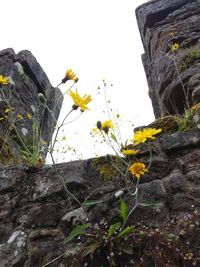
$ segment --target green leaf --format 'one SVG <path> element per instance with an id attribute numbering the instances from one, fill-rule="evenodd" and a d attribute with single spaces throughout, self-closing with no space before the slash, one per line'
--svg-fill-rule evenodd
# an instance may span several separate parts
<path id="1" fill-rule="evenodd" d="M 120 197 L 120 215 L 122 218 L 122 219 L 124 223 L 128 215 L 128 208 L 126 203 L 122 197 Z"/>
<path id="2" fill-rule="evenodd" d="M 111 135 L 112 140 L 118 144 L 118 142 L 116 137 L 112 132 Z"/>
<path id="3" fill-rule="evenodd" d="M 116 238 L 117 239 L 128 236 L 129 234 L 133 232 L 134 228 L 133 226 L 127 226 L 126 228 L 122 230 Z"/>
<path id="4" fill-rule="evenodd" d="M 92 225 L 90 224 L 84 224 L 82 225 L 78 225 L 70 232 L 68 236 L 64 241 L 64 243 L 68 243 L 70 241 L 75 237 L 80 235 L 83 234 L 84 231 L 90 226 Z"/>
<path id="5" fill-rule="evenodd" d="M 96 204 L 104 202 L 101 200 L 87 200 L 82 203 L 85 207 L 86 206 L 95 205 Z"/>
<path id="6" fill-rule="evenodd" d="M 155 206 L 159 206 L 163 203 L 161 202 L 155 202 L 151 201 L 153 202 L 142 202 L 138 204 L 138 205 L 142 207 Z"/>
<path id="7" fill-rule="evenodd" d="M 91 243 L 93 244 L 88 245 L 90 246 L 84 247 L 82 255 L 82 257 L 85 257 L 90 254 L 93 254 L 98 247 L 99 247 L 99 243 Z"/>
<path id="8" fill-rule="evenodd" d="M 115 243 L 117 248 L 127 254 L 132 255 L 133 254 L 133 250 L 132 247 L 131 247 L 128 245 L 127 244 Z"/>
<path id="9" fill-rule="evenodd" d="M 119 222 L 111 225 L 110 226 L 108 232 L 108 237 L 111 237 L 115 231 L 119 229 L 121 225 L 121 223 Z"/>

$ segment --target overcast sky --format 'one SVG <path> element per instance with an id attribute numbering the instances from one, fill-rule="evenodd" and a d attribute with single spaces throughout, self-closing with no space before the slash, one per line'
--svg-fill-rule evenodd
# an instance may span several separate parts
<path id="1" fill-rule="evenodd" d="M 141 59 L 143 49 L 135 17 L 135 8 L 147 1 L 140 0 L 37 0 L 0 0 L 2 10 L 0 20 L 2 27 L 0 50 L 11 47 L 17 52 L 26 48 L 31 51 L 43 68 L 54 87 L 59 83 L 68 68 L 72 68 L 79 78 L 77 87 L 81 94 L 91 94 L 93 100 L 90 106 L 91 110 L 83 114 L 80 119 L 68 125 L 62 133 L 67 138 L 64 147 L 68 144 L 76 147 L 77 153 L 73 156 L 68 152 L 56 158 L 59 161 L 75 159 L 80 156 L 87 158 L 99 154 L 107 153 L 106 149 L 98 148 L 95 152 L 93 141 L 90 136 L 89 132 L 97 120 L 107 120 L 106 114 L 102 112 L 105 108 L 105 104 L 97 93 L 97 88 L 101 83 L 102 79 L 106 79 L 107 84 L 114 84 L 107 89 L 108 97 L 111 101 L 112 108 L 116 113 L 120 113 L 122 120 L 122 132 L 126 135 L 125 139 L 131 138 L 133 134 L 133 128 L 132 123 L 134 127 L 150 123 L 154 118 Z M 72 103 L 70 99 L 66 98 L 61 111 L 61 119 L 69 110 Z M 60 88 L 64 93 L 69 86 L 63 84 Z"/>

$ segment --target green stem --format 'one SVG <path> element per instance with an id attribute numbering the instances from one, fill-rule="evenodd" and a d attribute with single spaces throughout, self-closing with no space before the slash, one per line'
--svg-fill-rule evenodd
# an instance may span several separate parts
<path id="1" fill-rule="evenodd" d="M 186 107 L 189 109 L 190 108 L 188 100 L 188 96 L 187 96 L 185 87 L 181 78 L 181 77 L 178 67 L 176 60 L 176 58 L 174 52 L 173 53 L 173 59 L 176 71 L 180 82 L 183 90 L 184 95 L 186 102 Z"/>
<path id="2" fill-rule="evenodd" d="M 64 118 L 60 126 L 57 128 L 54 140 L 52 146 L 51 144 L 51 149 L 52 153 L 55 146 L 56 141 L 57 141 L 58 134 L 60 130 L 60 128 L 63 128 L 61 127 L 65 124 L 64 123 L 68 116 L 72 113 L 73 110 L 74 109 L 70 110 L 66 116 Z"/>
<path id="3" fill-rule="evenodd" d="M 31 154 L 31 152 L 28 148 L 26 144 L 24 143 L 23 139 L 20 135 L 16 126 L 15 123 L 16 120 L 13 119 L 13 113 L 12 115 L 12 122 L 11 126 L 13 126 L 13 128 L 17 136 L 17 137 L 19 140 L 23 148 L 27 153 Z M 2 90 L 2 94 L 4 98 L 4 100 L 8 106 L 9 109 L 13 109 L 12 108 L 9 102 L 6 98 L 4 93 Z"/>
<path id="4" fill-rule="evenodd" d="M 58 170 L 57 170 L 55 161 L 53 157 L 52 153 L 50 153 L 53 165 L 53 167 L 55 171 L 55 173 L 57 177 L 60 181 L 67 195 L 67 196 L 69 200 L 69 197 L 73 198 L 83 210 L 84 211 L 86 216 L 88 219 L 89 220 L 90 220 L 89 216 L 87 212 L 82 204 L 67 188 L 65 184 L 65 182 L 62 176 L 60 174 L 59 176 Z"/>
<path id="5" fill-rule="evenodd" d="M 128 220 L 133 212 L 138 206 L 138 193 L 139 179 L 137 179 L 136 188 L 135 200 L 135 204 L 127 216 L 126 219 L 123 224 L 121 228 L 122 231 L 124 229 L 126 225 Z"/>

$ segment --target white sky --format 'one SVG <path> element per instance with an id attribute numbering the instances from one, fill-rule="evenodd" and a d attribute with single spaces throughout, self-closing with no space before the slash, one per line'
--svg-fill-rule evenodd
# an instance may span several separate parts
<path id="1" fill-rule="evenodd" d="M 63 133 L 67 138 L 66 143 L 77 148 L 77 154 L 72 156 L 69 151 L 63 155 L 58 156 L 57 161 L 77 159 L 79 157 L 87 158 L 99 154 L 107 153 L 106 147 L 94 149 L 94 143 L 89 134 L 90 129 L 94 127 L 97 120 L 104 120 L 109 119 L 101 112 L 106 109 L 104 103 L 97 93 L 97 88 L 101 83 L 102 79 L 106 79 L 108 84 L 113 84 L 112 88 L 108 88 L 108 96 L 112 101 L 112 109 L 120 114 L 123 121 L 121 130 L 126 135 L 124 139 L 130 139 L 133 134 L 133 127 L 124 122 L 131 121 L 134 127 L 150 123 L 154 118 L 141 59 L 143 49 L 135 17 L 135 8 L 147 1 L 141 0 L 38 0 L 0 0 L 2 10 L 0 20 L 2 27 L 0 50 L 11 47 L 17 52 L 24 49 L 30 50 L 44 69 L 53 86 L 57 85 L 63 77 L 68 68 L 72 68 L 79 78 L 77 85 L 80 94 L 91 94 L 93 100 L 90 106 L 91 110 L 83 114 L 80 119 L 70 124 L 65 128 Z M 70 109 L 72 104 L 71 99 L 66 98 L 61 113 L 61 119 Z M 59 88 L 65 93 L 68 87 L 66 83 Z"/>

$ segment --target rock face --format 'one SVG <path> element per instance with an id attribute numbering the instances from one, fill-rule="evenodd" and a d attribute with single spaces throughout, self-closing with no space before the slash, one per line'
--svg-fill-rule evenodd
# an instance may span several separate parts
<path id="1" fill-rule="evenodd" d="M 123 178 L 119 174 L 109 181 L 103 180 L 93 163 L 95 159 L 58 164 L 54 166 L 47 166 L 40 169 L 34 169 L 8 167 L 0 168 L 0 267 L 13 267 L 11 266 L 28 267 L 43 266 L 58 257 L 58 259 L 52 262 L 49 266 L 66 266 L 84 266 L 84 262 L 80 260 L 75 265 L 69 260 L 69 256 L 75 249 L 75 244 L 71 247 L 62 243 L 74 226 L 86 222 L 86 217 L 84 212 L 72 197 L 69 202 L 58 177 L 62 177 L 63 181 L 69 190 L 82 202 L 88 197 L 100 201 L 94 205 L 85 207 L 93 223 L 98 222 L 104 217 L 109 223 L 119 221 L 119 198 L 115 198 L 115 194 L 124 184 Z M 163 263 L 158 266 L 192 266 L 192 259 L 196 259 L 196 266 L 200 266 L 200 250 L 195 248 L 200 245 L 200 232 L 198 222 L 200 214 L 200 129 L 194 128 L 186 132 L 180 132 L 169 135 L 165 134 L 151 142 L 153 155 L 150 171 L 142 177 L 138 196 L 139 202 L 156 202 L 157 206 L 142 206 L 137 208 L 131 217 L 129 223 L 147 225 L 164 231 L 168 224 L 170 224 L 170 232 L 166 234 L 177 238 L 174 244 L 180 241 L 178 248 L 183 259 L 178 257 L 176 265 Z M 149 163 L 149 152 L 145 148 L 145 144 L 140 148 L 143 153 L 138 154 L 138 160 Z M 148 255 L 148 261 L 143 264 L 135 253 L 135 265 L 127 264 L 127 266 L 151 266 L 152 258 Z M 128 194 L 124 194 L 130 210 L 134 202 L 134 197 Z M 91 263 L 87 266 L 108 266 L 108 263 L 99 261 L 99 263 Z M 149 233 L 149 241 L 145 241 L 143 245 L 153 241 L 153 229 Z M 190 252 L 193 256 L 189 261 L 185 255 Z M 191 232 L 189 236 L 186 230 L 191 228 Z M 193 218 L 197 224 L 191 222 Z"/>
<path id="2" fill-rule="evenodd" d="M 142 56 L 143 63 L 149 87 L 149 94 L 151 98 L 155 116 L 157 118 L 163 115 L 176 114 L 174 113 L 182 114 L 186 108 L 200 102 L 200 78 L 199 74 L 200 66 L 199 22 L 200 18 L 200 0 L 152 0 L 140 6 L 136 10 L 136 14 L 139 28 L 145 52 Z M 180 48 L 173 52 L 170 47 L 175 44 L 180 45 Z"/>
<path id="3" fill-rule="evenodd" d="M 48 146 L 53 134 L 52 129 L 58 117 L 62 103 L 63 97 L 59 89 L 52 87 L 47 76 L 31 52 L 27 50 L 22 51 L 16 54 L 13 49 L 6 49 L 0 52 L 0 75 L 8 77 L 9 81 L 9 85 L 1 85 L 0 98 L 1 105 L 0 110 L 0 115 L 1 119 L 0 124 L 0 138 L 1 150 L 0 163 L 8 165 L 9 164 L 20 164 L 24 161 L 24 157 L 27 154 L 22 154 L 21 151 L 31 150 L 34 154 L 34 150 L 37 146 L 38 152 L 42 147 L 42 143 L 44 143 Z M 42 104 L 38 97 L 39 92 L 44 95 L 45 105 Z"/>
<path id="4" fill-rule="evenodd" d="M 122 174 L 124 165 L 119 165 L 119 158 L 107 157 L 45 166 L 41 168 L 31 168 L 24 166 L 0 166 L 0 267 L 104 267 L 111 266 L 122 267 L 183 267 L 200 266 L 200 129 L 187 121 L 182 124 L 187 131 L 177 131 L 178 124 L 169 116 L 162 122 L 165 127 L 160 135 L 148 144 L 144 143 L 138 146 L 139 152 L 129 163 L 142 162 L 148 167 L 148 171 L 140 179 L 137 198 L 132 194 L 136 187 L 136 180 L 130 175 L 125 178 Z M 193 116 L 199 121 L 199 86 L 198 37 L 199 0 L 153 0 L 139 7 L 136 12 L 145 51 L 143 60 L 156 117 L 165 114 L 178 112 L 182 113 L 186 105 L 197 104 Z M 60 94 L 57 89 L 52 88 L 46 76 L 30 52 L 23 51 L 16 55 L 11 48 L 0 53 L 0 65 L 3 75 L 11 77 L 13 84 L 5 94 L 11 93 L 12 106 L 16 112 L 24 116 L 28 113 L 34 114 L 35 106 L 40 106 L 37 96 L 39 92 L 45 96 L 49 109 L 54 110 L 57 117 L 61 103 L 56 102 Z M 133 232 L 118 232 L 117 228 L 111 228 L 107 226 L 121 221 L 119 209 L 120 203 L 119 190 L 123 191 L 123 196 L 129 211 L 138 204 L 128 221 L 128 226 L 133 225 Z M 64 240 L 75 226 L 88 223 L 88 218 L 92 226 L 85 236 L 78 237 L 66 244 Z M 49 112 L 45 109 L 41 132 L 42 138 L 49 142 L 51 135 L 48 128 L 52 123 Z M 168 45 L 180 44 L 180 49 L 173 51 Z M 6 124 L 2 123 L 0 133 L 5 134 Z M 93 238 L 93 243 L 85 243 L 85 238 Z M 3 106 L 2 116 L 9 107 Z M 158 127 L 159 120 L 156 121 L 153 127 Z M 128 157 L 123 162 L 127 168 Z M 173 126 L 169 126 L 169 121 Z"/>

